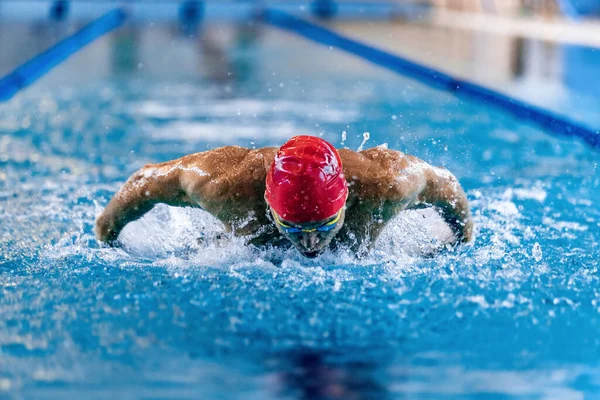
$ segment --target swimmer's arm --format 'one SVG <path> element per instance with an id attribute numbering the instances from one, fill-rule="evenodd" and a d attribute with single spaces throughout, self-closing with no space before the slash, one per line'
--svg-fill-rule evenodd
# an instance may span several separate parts
<path id="1" fill-rule="evenodd" d="M 187 193 L 182 184 L 183 179 L 189 180 L 189 176 L 184 177 L 181 169 L 176 167 L 181 164 L 181 159 L 158 165 L 148 165 L 133 174 L 111 200 L 97 220 L 95 227 L 96 238 L 100 241 L 114 246 L 122 229 L 130 222 L 137 220 L 159 203 L 175 206 L 186 206 L 199 207 L 198 203 Z"/>
<path id="2" fill-rule="evenodd" d="M 430 204 L 439 208 L 444 219 L 448 223 L 455 235 L 458 242 L 471 242 L 473 235 L 473 224 L 467 197 L 459 182 L 447 169 L 429 166 L 423 170 L 424 174 L 425 182 L 411 208 L 418 208 L 424 203 Z"/>

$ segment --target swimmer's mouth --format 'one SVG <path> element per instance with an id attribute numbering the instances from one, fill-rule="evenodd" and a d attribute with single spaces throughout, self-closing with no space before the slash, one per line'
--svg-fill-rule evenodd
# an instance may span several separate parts
<path id="1" fill-rule="evenodd" d="M 320 255 L 322 251 L 312 251 L 310 252 L 302 252 L 303 255 L 308 258 L 315 258 Z"/>

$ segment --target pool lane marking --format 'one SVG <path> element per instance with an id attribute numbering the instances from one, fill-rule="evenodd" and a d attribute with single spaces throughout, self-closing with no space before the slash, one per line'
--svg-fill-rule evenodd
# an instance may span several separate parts
<path id="1" fill-rule="evenodd" d="M 125 22 L 127 15 L 123 9 L 119 8 L 108 12 L 73 34 L 32 58 L 2 78 L 0 80 L 0 101 L 8 101 L 17 93 L 24 88 L 30 85 L 58 65 L 83 48 L 97 39 L 121 26 Z"/>
<path id="2" fill-rule="evenodd" d="M 267 9 L 262 15 L 263 22 L 283 30 L 291 32 L 320 44 L 337 48 L 370 62 L 402 75 L 415 79 L 422 83 L 434 88 L 450 92 L 459 97 L 482 102 L 500 109 L 514 116 L 531 122 L 551 132 L 559 135 L 579 138 L 594 147 L 600 148 L 600 132 L 585 126 L 552 112 L 465 80 L 459 79 L 435 69 L 422 65 L 408 59 L 395 55 L 346 37 L 333 31 L 303 19 L 276 9 Z"/>

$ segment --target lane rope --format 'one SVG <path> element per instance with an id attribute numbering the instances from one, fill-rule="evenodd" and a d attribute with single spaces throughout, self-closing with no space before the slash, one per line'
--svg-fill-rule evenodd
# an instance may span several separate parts
<path id="1" fill-rule="evenodd" d="M 63 62 L 89 44 L 106 34 L 118 28 L 125 22 L 127 15 L 123 9 L 119 8 L 108 12 L 73 34 L 59 42 L 43 52 L 35 56 L 2 78 L 0 80 L 0 101 L 8 101 L 17 93 L 43 76 L 55 67 Z"/>
<path id="2" fill-rule="evenodd" d="M 600 148 L 600 132 L 590 128 L 547 110 L 465 80 L 457 78 L 440 71 L 365 44 L 303 19 L 273 8 L 265 10 L 261 17 L 263 22 L 275 27 L 295 34 L 323 45 L 334 47 L 404 76 L 412 78 L 428 86 L 453 93 L 460 98 L 479 101 L 502 110 L 514 116 L 531 122 L 550 132 L 558 135 L 579 138 L 593 147 Z"/>

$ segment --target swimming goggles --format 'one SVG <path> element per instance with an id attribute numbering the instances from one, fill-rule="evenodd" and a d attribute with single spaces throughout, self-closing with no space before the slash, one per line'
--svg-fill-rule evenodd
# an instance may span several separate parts
<path id="1" fill-rule="evenodd" d="M 339 210 L 334 219 L 322 225 L 315 228 L 307 229 L 303 229 L 285 224 L 281 221 L 277 213 L 273 212 L 274 217 L 277 224 L 287 233 L 311 233 L 316 231 L 321 232 L 328 232 L 334 229 L 341 216 L 342 209 Z"/>

